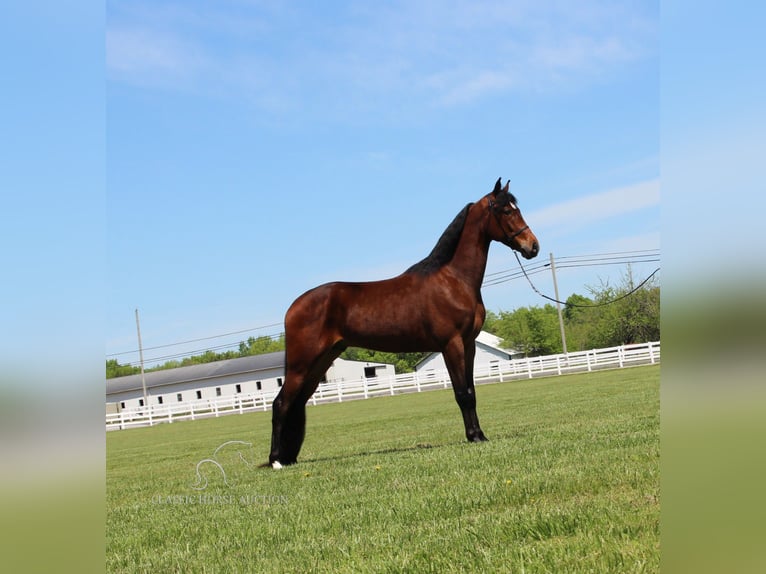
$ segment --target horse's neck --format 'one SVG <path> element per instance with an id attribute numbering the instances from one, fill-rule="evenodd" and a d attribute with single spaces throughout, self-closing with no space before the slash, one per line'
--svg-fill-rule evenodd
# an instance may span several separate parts
<path id="1" fill-rule="evenodd" d="M 470 210 L 454 255 L 448 266 L 454 274 L 462 279 L 479 293 L 484 276 L 486 268 L 490 240 L 486 233 L 487 218 L 478 202 Z"/>

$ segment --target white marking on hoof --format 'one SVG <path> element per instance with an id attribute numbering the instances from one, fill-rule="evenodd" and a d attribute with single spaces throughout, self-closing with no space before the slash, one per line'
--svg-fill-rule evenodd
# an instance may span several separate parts
<path id="1" fill-rule="evenodd" d="M 283 468 L 282 464 L 278 461 L 274 461 L 271 466 L 272 466 L 273 469 L 278 470 Z"/>

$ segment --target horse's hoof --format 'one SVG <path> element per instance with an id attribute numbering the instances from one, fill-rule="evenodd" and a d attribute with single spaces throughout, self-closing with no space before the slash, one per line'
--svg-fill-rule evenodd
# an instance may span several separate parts
<path id="1" fill-rule="evenodd" d="M 276 461 L 272 462 L 271 466 L 273 469 L 278 470 L 283 468 L 283 466 L 279 461 Z"/>

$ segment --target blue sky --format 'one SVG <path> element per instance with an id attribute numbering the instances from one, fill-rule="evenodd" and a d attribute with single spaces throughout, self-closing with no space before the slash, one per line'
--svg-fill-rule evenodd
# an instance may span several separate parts
<path id="1" fill-rule="evenodd" d="M 105 205 L 105 162 L 104 13 L 82 3 L 40 2 L 13 2 L 5 4 L 0 24 L 0 63 L 4 73 L 0 111 L 0 260 L 3 270 L 0 293 L 2 303 L 0 341 L 2 370 L 0 392 L 6 384 L 27 386 L 29 380 L 66 388 L 73 378 L 80 383 L 84 358 L 103 354 L 104 313 Z M 47 369 L 54 365 L 58 372 L 54 378 Z"/>
<path id="2" fill-rule="evenodd" d="M 489 191 L 498 177 L 509 179 L 527 220 L 541 241 L 541 258 L 660 248 L 659 121 L 659 14 L 656 2 L 580 2 L 576 7 L 556 2 L 326 2 L 315 8 L 296 4 L 245 2 L 106 2 L 106 124 L 107 233 L 106 354 L 137 349 L 134 310 L 140 309 L 144 347 L 148 347 L 280 323 L 290 302 L 308 288 L 331 280 L 373 280 L 395 275 L 426 255 L 456 212 Z M 623 267 L 596 267 L 560 271 L 558 279 L 562 298 L 603 282 L 619 283 Z M 544 303 L 521 279 L 484 289 L 486 306 L 494 311 Z M 488 273 L 517 267 L 514 256 L 497 243 L 491 247 Z M 541 290 L 552 292 L 550 275 L 535 276 Z M 656 263 L 634 266 L 635 276 L 650 274 Z M 249 334 L 275 334 L 277 326 Z"/>
<path id="3" fill-rule="evenodd" d="M 4 78 L 0 111 L 0 231 L 3 272 L 0 393 L 23 391 L 35 401 L 35 411 L 7 402 L 15 415 L 0 437 L 4 458 L 25 486 L 17 500 L 51 501 L 39 495 L 40 462 L 46 465 L 47 493 L 72 501 L 81 492 L 90 499 L 103 480 L 72 481 L 86 437 L 62 443 L 85 420 L 94 423 L 89 433 L 103 449 L 103 355 L 135 347 L 133 310 L 141 308 L 145 345 L 157 345 L 280 321 L 287 304 L 303 289 L 333 278 L 371 278 L 395 274 L 424 255 L 459 208 L 488 190 L 498 176 L 509 177 L 545 253 L 565 255 L 659 245 L 658 205 L 632 205 L 621 191 L 639 185 L 654 198 L 662 159 L 663 314 L 675 302 L 699 299 L 701 315 L 743 291 L 764 298 L 763 158 L 766 111 L 764 4 L 708 1 L 663 3 L 660 24 L 657 4 L 580 4 L 569 14 L 564 3 L 443 4 L 395 7 L 374 15 L 324 2 L 318 14 L 283 6 L 265 14 L 256 4 L 107 3 L 106 32 L 103 2 L 5 2 L 0 37 Z M 762 488 L 736 460 L 764 416 L 756 384 L 729 394 L 743 371 L 713 364 L 714 384 L 748 409 L 733 410 L 722 392 L 713 397 L 723 411 L 690 417 L 722 429 L 735 419 L 748 433 L 724 433 L 717 452 L 692 448 L 740 477 L 712 491 L 687 488 L 697 477 L 677 476 L 692 504 L 739 493 L 743 501 L 759 500 Z M 735 516 L 703 516 L 701 538 L 710 549 L 697 563 L 763 564 L 758 523 L 734 503 Z M 484 290 L 490 309 L 542 303 L 521 281 Z M 696 405 L 700 394 L 664 395 L 680 374 L 677 356 L 663 371 L 663 420 L 678 415 L 672 402 Z M 560 275 L 562 295 L 581 289 L 609 271 L 600 269 Z M 489 270 L 512 268 L 516 263 L 507 250 L 493 246 Z M 673 529 L 688 541 L 688 524 L 677 520 L 663 531 L 663 549 L 673 549 Z M 723 350 L 757 334 L 710 333 Z M 591 210 L 587 225 L 575 226 L 567 217 L 574 207 Z M 13 432 L 19 420 L 34 423 L 33 440 Z M 746 525 L 728 538 L 710 524 Z M 680 327 L 663 345 L 678 346 Z M 744 380 L 763 381 L 762 371 L 748 373 Z M 54 412 L 77 422 L 63 428 Z M 663 433 L 663 446 L 680 439 Z M 103 470 L 103 456 L 88 465 Z"/>

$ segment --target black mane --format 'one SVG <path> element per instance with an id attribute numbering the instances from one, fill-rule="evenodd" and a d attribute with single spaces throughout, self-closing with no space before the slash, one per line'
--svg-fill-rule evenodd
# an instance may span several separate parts
<path id="1" fill-rule="evenodd" d="M 404 273 L 415 273 L 423 275 L 427 275 L 433 273 L 451 261 L 456 249 L 465 224 L 468 212 L 473 203 L 468 203 L 448 226 L 429 255 L 419 262 L 407 269 Z"/>

